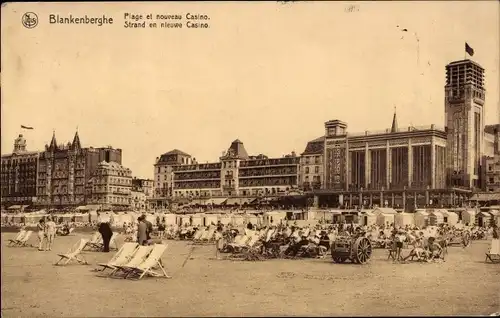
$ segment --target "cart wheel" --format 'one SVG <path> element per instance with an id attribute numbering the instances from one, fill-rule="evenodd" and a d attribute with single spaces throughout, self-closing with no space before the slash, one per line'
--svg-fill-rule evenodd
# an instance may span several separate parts
<path id="1" fill-rule="evenodd" d="M 372 246 L 370 242 L 367 238 L 363 237 L 359 237 L 355 242 L 353 248 L 353 253 L 352 257 L 353 263 L 363 264 L 369 261 L 370 258 L 372 254 Z"/>
<path id="2" fill-rule="evenodd" d="M 469 246 L 471 244 L 471 240 L 470 235 L 469 233 L 465 233 L 462 238 L 462 243 L 464 247 L 464 248 Z"/>

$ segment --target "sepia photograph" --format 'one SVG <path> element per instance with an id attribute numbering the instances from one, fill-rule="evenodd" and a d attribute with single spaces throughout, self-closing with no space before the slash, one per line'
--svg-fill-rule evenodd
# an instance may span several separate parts
<path id="1" fill-rule="evenodd" d="M 409 316 L 500 316 L 500 3 L 496 1 L 160 1 L 156 2 L 7 2 L 1 4 L 1 186 L 1 317 L 170 317 Z"/>

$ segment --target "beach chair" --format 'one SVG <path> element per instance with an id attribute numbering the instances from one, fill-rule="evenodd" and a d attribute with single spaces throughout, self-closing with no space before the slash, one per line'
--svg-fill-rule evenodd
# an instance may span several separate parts
<path id="1" fill-rule="evenodd" d="M 260 237 L 256 234 L 252 235 L 249 240 L 245 244 L 241 246 L 235 247 L 235 251 L 247 251 L 253 248 L 257 243 L 260 239 Z"/>
<path id="2" fill-rule="evenodd" d="M 140 279 L 146 275 L 158 277 L 172 278 L 166 272 L 162 264 L 161 259 L 162 256 L 168 247 L 168 245 L 160 244 L 155 244 L 152 249 L 147 258 L 137 266 L 127 266 L 128 272 L 125 276 L 125 278 L 129 278 L 132 274 L 133 276 L 139 275 L 137 279 Z M 152 269 L 157 267 L 162 271 L 160 273 Z"/>
<path id="3" fill-rule="evenodd" d="M 213 240 L 216 229 L 215 227 L 210 227 L 208 231 L 206 233 L 201 239 L 201 241 L 208 242 L 212 240 Z"/>
<path id="4" fill-rule="evenodd" d="M 87 265 L 88 264 L 84 257 L 81 254 L 88 242 L 88 240 L 84 239 L 80 239 L 80 241 L 73 246 L 66 254 L 57 254 L 60 258 L 61 259 L 54 264 L 55 265 L 66 265 L 70 262 L 73 261 L 77 261 L 78 263 Z M 61 264 L 59 263 L 65 259 L 64 263 Z"/>
<path id="5" fill-rule="evenodd" d="M 9 239 L 8 246 L 14 246 L 18 244 L 23 238 L 26 235 L 27 231 L 25 230 L 21 230 L 14 239 Z"/>
<path id="6" fill-rule="evenodd" d="M 32 235 L 33 231 L 27 231 L 26 234 L 13 246 L 21 247 L 25 247 L 29 245 L 27 244 Z"/>
<path id="7" fill-rule="evenodd" d="M 111 260 L 106 263 L 98 263 L 97 265 L 102 268 L 101 272 L 107 269 L 114 269 L 118 266 L 124 265 L 130 261 L 137 249 L 139 245 L 135 243 L 128 242 L 123 244 L 123 245 L 113 257 Z"/>
<path id="8" fill-rule="evenodd" d="M 134 253 L 132 257 L 126 264 L 120 265 L 115 265 L 112 271 L 109 276 L 112 276 L 122 272 L 126 274 L 129 270 L 130 268 L 134 268 L 138 266 L 148 257 L 151 252 L 153 248 L 153 246 L 139 246 Z"/>
<path id="9" fill-rule="evenodd" d="M 96 246 L 98 246 L 99 243 L 102 242 L 102 237 L 100 233 L 96 231 L 93 235 L 91 239 L 88 242 L 87 240 L 87 244 L 84 248 L 84 250 L 91 249 L 89 250 L 94 250 Z"/>
<path id="10" fill-rule="evenodd" d="M 200 229 L 198 229 L 195 233 L 193 237 L 193 241 L 199 241 L 206 231 L 206 229 L 204 228 Z"/>
<path id="11" fill-rule="evenodd" d="M 486 253 L 486 257 L 485 262 L 491 261 L 489 262 L 493 263 L 500 263 L 500 240 L 498 239 L 492 239 L 489 251 Z"/>
<path id="12" fill-rule="evenodd" d="M 248 244 L 253 240 L 251 239 L 255 237 L 253 236 L 243 235 L 239 240 L 237 235 L 234 242 L 233 243 L 229 243 L 227 246 L 230 252 L 235 253 L 235 252 L 239 252 L 243 247 L 248 246 Z"/>

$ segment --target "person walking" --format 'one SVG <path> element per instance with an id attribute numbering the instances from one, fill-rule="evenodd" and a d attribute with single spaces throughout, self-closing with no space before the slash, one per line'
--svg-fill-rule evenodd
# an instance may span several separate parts
<path id="1" fill-rule="evenodd" d="M 40 219 L 39 223 L 37 225 L 38 235 L 39 241 L 39 245 L 38 249 L 39 251 L 43 251 L 43 244 L 45 240 L 45 221 L 44 219 Z"/>
<path id="2" fill-rule="evenodd" d="M 109 223 L 110 222 L 101 222 L 99 225 L 99 231 L 102 237 L 103 243 L 103 252 L 109 252 L 109 248 L 110 240 L 113 234 L 111 227 Z"/>
<path id="3" fill-rule="evenodd" d="M 151 236 L 153 232 L 153 224 L 149 221 L 147 219 L 145 214 L 143 214 L 142 217 L 143 222 L 146 224 L 147 228 L 147 233 L 146 231 L 147 236 L 147 240 L 151 240 Z"/>
<path id="4" fill-rule="evenodd" d="M 53 220 L 51 216 L 49 216 L 47 221 L 46 224 L 46 228 L 47 244 L 46 251 L 50 251 L 54 241 L 56 234 L 56 224 Z"/>

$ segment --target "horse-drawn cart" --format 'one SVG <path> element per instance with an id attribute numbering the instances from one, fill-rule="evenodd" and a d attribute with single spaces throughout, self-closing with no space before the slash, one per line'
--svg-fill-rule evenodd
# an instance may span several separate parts
<path id="1" fill-rule="evenodd" d="M 356 237 L 344 236 L 340 236 L 336 238 L 331 247 L 331 252 L 332 258 L 335 263 L 343 263 L 347 260 L 349 260 L 353 263 L 358 264 L 363 264 L 369 261 L 372 254 L 372 245 L 369 239 L 362 236 Z"/>

